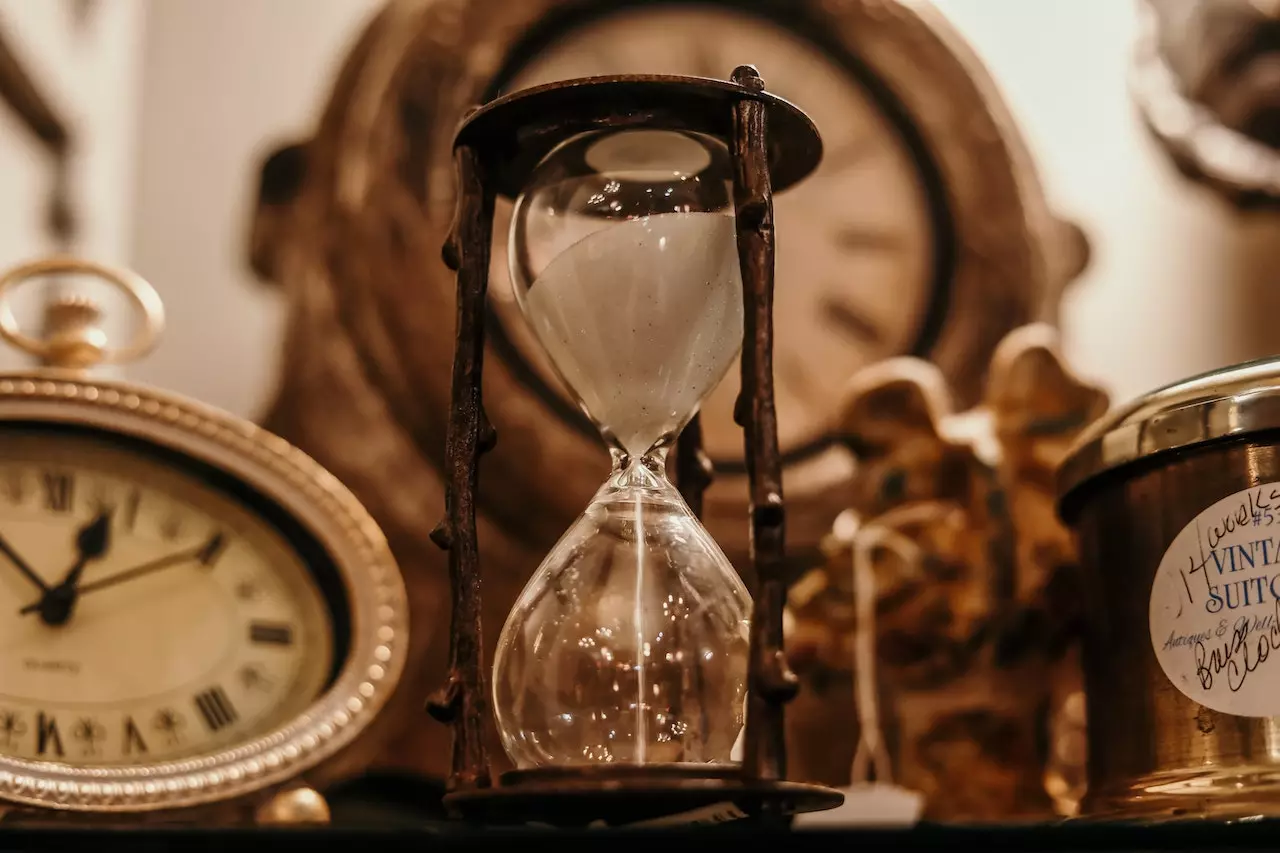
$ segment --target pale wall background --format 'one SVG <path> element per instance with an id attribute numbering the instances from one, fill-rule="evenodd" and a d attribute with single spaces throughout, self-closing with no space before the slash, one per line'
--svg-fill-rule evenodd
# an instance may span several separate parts
<path id="1" fill-rule="evenodd" d="M 100 2 L 89 26 L 78 33 L 72 25 L 72 4 L 61 0 L 0 0 L 0 18 L 8 43 L 19 53 L 70 125 L 90 143 L 75 150 L 71 164 L 76 204 L 81 222 L 74 251 L 108 263 L 130 263 L 135 220 L 134 192 L 141 70 L 140 56 L 147 4 L 139 0 L 107 0 Z M 0 265 L 4 266 L 55 250 L 44 234 L 46 204 L 53 175 L 51 160 L 7 108 L 0 107 Z M 0 369 L 12 369 L 24 363 L 22 357 L 0 345 Z M 39 305 L 39 291 L 25 291 L 19 305 Z M 20 312 L 38 320 L 38 310 Z"/>
<path id="2" fill-rule="evenodd" d="M 135 377 L 185 392 L 248 417 L 257 414 L 272 392 L 282 314 L 276 295 L 257 286 L 244 265 L 244 244 L 258 161 L 274 141 L 306 132 L 322 106 L 338 61 L 376 4 L 375 0 L 101 0 L 88 32 L 74 41 L 63 0 L 0 0 L 0 20 L 33 54 L 91 144 L 77 159 L 86 218 L 82 252 L 132 265 L 160 287 L 169 307 L 170 331 L 155 358 L 128 371 Z M 1023 126 L 1054 202 L 1081 222 L 1093 237 L 1094 264 L 1066 299 L 1063 318 L 1068 354 L 1082 370 L 1103 379 L 1121 399 L 1185 375 L 1280 350 L 1280 231 L 1280 217 L 1240 217 L 1176 175 L 1143 132 L 1123 85 L 1136 18 L 1127 0 L 938 0 L 938 4 L 984 58 Z M 4 114 L 0 118 L 0 264 L 44 251 L 38 229 L 45 179 Z"/>

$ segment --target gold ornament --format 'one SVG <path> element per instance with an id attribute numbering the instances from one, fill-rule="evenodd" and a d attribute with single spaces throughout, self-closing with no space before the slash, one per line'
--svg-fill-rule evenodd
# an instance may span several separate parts
<path id="1" fill-rule="evenodd" d="M 788 649 L 806 684 L 789 728 L 799 775 L 831 784 L 845 783 L 858 734 L 852 710 L 856 627 L 851 563 L 855 551 L 871 565 L 875 588 L 874 631 L 881 723 L 895 781 L 926 795 L 925 818 L 937 820 L 987 820 L 1071 814 L 1083 787 L 1083 707 L 1076 647 L 1078 607 L 1076 555 L 1072 539 L 1055 514 L 1053 473 L 1075 435 L 1108 409 L 1105 391 L 1071 374 L 1060 352 L 1056 330 L 1042 323 L 1017 328 L 1001 342 L 992 360 L 982 403 L 969 411 L 953 412 L 946 382 L 936 366 L 914 357 L 888 360 L 857 373 L 847 390 L 839 425 L 844 440 L 859 458 L 846 510 L 823 545 L 827 563 L 799 579 L 789 594 Z"/>

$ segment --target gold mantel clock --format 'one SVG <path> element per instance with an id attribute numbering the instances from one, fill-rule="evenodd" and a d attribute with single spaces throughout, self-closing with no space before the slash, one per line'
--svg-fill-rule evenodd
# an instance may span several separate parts
<path id="1" fill-rule="evenodd" d="M 207 819 L 324 820 L 328 807 L 314 790 L 359 759 L 350 746 L 374 718 L 400 677 L 408 635 L 403 580 L 375 523 L 345 488 L 301 452 L 257 427 L 191 401 L 131 383 L 89 378 L 87 367 L 137 358 L 151 348 L 163 323 L 162 305 L 152 287 L 133 274 L 81 261 L 54 259 L 27 264 L 0 277 L 0 336 L 46 364 L 31 372 L 0 375 L 0 610 L 0 798 L 8 807 L 7 820 L 54 810 L 138 817 L 142 812 Z M 12 290 L 23 281 L 61 273 L 94 275 L 121 287 L 144 316 L 134 344 L 110 349 L 94 304 L 78 296 L 53 302 L 41 337 L 24 334 L 9 307 Z"/>

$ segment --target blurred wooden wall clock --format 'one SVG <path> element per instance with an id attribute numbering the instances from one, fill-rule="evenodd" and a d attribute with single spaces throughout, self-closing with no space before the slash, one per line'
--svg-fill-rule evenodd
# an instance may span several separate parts
<path id="1" fill-rule="evenodd" d="M 373 18 L 346 59 L 314 137 L 305 142 L 307 173 L 286 202 L 265 199 L 253 234 L 255 265 L 286 288 L 293 308 L 279 393 L 265 423 L 336 469 L 387 529 L 407 574 L 423 665 L 420 677 L 443 678 L 447 587 L 443 559 L 422 542 L 423 520 L 439 513 L 438 470 L 443 461 L 454 319 L 454 282 L 438 255 L 455 209 L 451 137 L 463 112 L 504 91 L 564 76 L 648 72 L 724 76 L 739 62 L 756 63 L 773 91 L 798 103 L 817 120 L 828 158 L 808 186 L 778 197 L 777 373 L 787 484 L 789 553 L 819 560 L 819 542 L 843 504 L 838 494 L 854 464 L 829 431 L 839 390 L 855 369 L 889 355 L 916 354 L 939 363 L 964 404 L 974 401 L 991 351 L 1008 330 L 1034 319 L 1054 319 L 1062 286 L 1084 266 L 1088 248 L 1081 231 L 1051 213 L 1018 132 L 987 73 L 929 3 L 888 0 L 392 0 Z M 485 458 L 480 501 L 488 625 L 499 624 L 537 562 L 591 495 L 605 450 L 529 339 L 508 292 L 504 250 L 507 209 L 497 211 L 485 390 L 499 445 Z M 746 494 L 740 432 L 729 419 L 735 379 L 729 378 L 705 409 L 704 428 L 719 477 L 707 498 L 707 525 L 733 559 L 747 553 Z M 401 748 L 391 760 L 442 770 L 443 731 L 434 748 Z M 339 412 L 331 405 L 335 387 L 350 401 Z"/>
<path id="2" fill-rule="evenodd" d="M 316 789 L 357 772 L 376 749 L 377 718 L 399 679 L 408 638 L 403 582 L 380 530 L 352 495 L 305 454 L 251 424 L 183 398 L 131 383 L 92 378 L 84 370 L 99 363 L 127 361 L 147 351 L 161 328 L 161 303 L 149 284 L 126 272 L 68 259 L 53 259 L 16 268 L 0 277 L 0 337 L 46 362 L 42 369 L 0 375 L 0 606 L 6 614 L 0 625 L 0 807 L 7 822 L 75 814 L 88 819 L 227 821 L 324 821 L 328 808 Z M 137 343 L 117 349 L 106 339 L 96 306 L 79 296 L 53 302 L 44 333 L 31 338 L 17 326 L 8 298 L 17 284 L 52 274 L 90 274 L 123 287 L 144 315 Z"/>
<path id="3" fill-rule="evenodd" d="M 737 62 L 755 62 L 775 93 L 803 105 L 822 130 L 827 154 L 813 181 L 777 198 L 779 439 L 786 454 L 791 552 L 813 549 L 837 511 L 829 496 L 850 466 L 831 440 L 832 400 L 849 376 L 861 366 L 895 354 L 925 355 L 942 366 L 966 401 L 973 399 L 992 348 L 1009 329 L 1027 320 L 1053 318 L 1065 274 L 1079 263 L 1079 236 L 1049 213 L 1018 133 L 984 70 L 929 4 L 876 1 L 628 2 L 624 0 L 473 2 L 459 8 L 455 44 L 463 77 L 447 92 L 452 100 L 482 100 L 502 91 L 578 75 L 654 72 L 722 76 Z M 500 209 L 496 234 L 493 345 L 514 383 L 493 389 L 499 433 L 507 394 L 534 394 L 557 423 L 537 430 L 547 471 L 591 471 L 592 430 L 564 393 L 514 310 L 506 278 L 504 213 Z M 704 408 L 704 432 L 719 478 L 708 497 L 708 519 L 719 541 L 745 552 L 744 493 L 740 435 L 730 419 L 738 378 L 731 375 Z M 491 499 L 498 512 L 501 502 L 524 503 L 523 482 L 510 481 Z M 509 475 L 547 482 L 526 467 Z"/>

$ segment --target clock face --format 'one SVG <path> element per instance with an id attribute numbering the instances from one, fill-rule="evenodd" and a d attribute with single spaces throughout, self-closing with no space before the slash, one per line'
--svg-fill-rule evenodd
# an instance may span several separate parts
<path id="1" fill-rule="evenodd" d="M 137 764 L 207 754 L 267 733 L 298 715 L 323 692 L 342 653 L 340 608 L 333 608 L 331 586 L 315 562 L 299 553 L 300 535 L 274 523 L 238 484 L 223 484 L 191 463 L 94 432 L 6 427 L 0 434 L 0 608 L 6 615 L 0 619 L 0 755 L 81 765 Z"/>
<path id="2" fill-rule="evenodd" d="M 816 44 L 764 18 L 716 5 L 653 4 L 581 23 L 554 38 L 518 68 L 503 91 L 574 77 L 636 73 L 665 73 L 726 78 L 737 64 L 755 63 L 771 92 L 796 103 L 812 117 L 824 138 L 825 156 L 816 174 L 776 197 L 775 371 L 780 447 L 793 454 L 822 440 L 842 387 L 858 368 L 888 356 L 926 351 L 941 307 L 939 281 L 945 274 L 938 210 L 946 207 L 934 196 L 904 127 L 861 79 Z M 500 326 L 498 345 L 509 343 L 545 387 L 569 400 L 513 304 L 505 248 L 511 205 L 500 200 L 496 218 L 491 292 Z M 737 370 L 732 370 L 703 406 L 706 449 L 721 470 L 741 467 L 742 434 L 731 419 L 739 384 Z"/>

